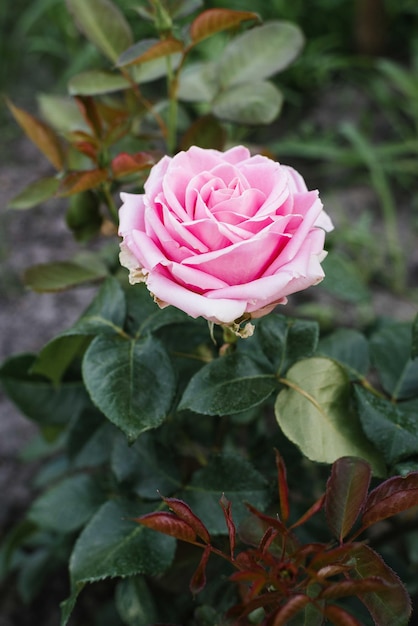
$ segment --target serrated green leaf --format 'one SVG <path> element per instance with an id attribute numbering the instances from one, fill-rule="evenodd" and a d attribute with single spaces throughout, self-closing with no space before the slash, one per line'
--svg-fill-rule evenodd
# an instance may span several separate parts
<path id="1" fill-rule="evenodd" d="M 97 481 L 91 476 L 84 474 L 79 474 L 65 479 L 40 495 L 33 503 L 28 513 L 28 519 L 43 528 L 62 533 L 71 533 L 85 525 L 104 501 L 104 496 L 98 487 Z"/>
<path id="2" fill-rule="evenodd" d="M 133 40 L 131 30 L 128 23 L 115 4 L 107 0 L 67 0 L 67 5 L 75 20 L 80 29 L 91 42 L 109 58 L 112 62 L 116 62 L 120 54 L 132 44 Z"/>
<path id="3" fill-rule="evenodd" d="M 151 336 L 138 340 L 103 335 L 95 338 L 88 348 L 83 361 L 83 377 L 88 391 L 93 401 L 109 420 L 121 429 L 130 441 L 134 441 L 142 432 L 160 425 L 166 417 L 170 409 L 175 389 L 175 378 L 169 357 L 160 341 Z"/>
<path id="4" fill-rule="evenodd" d="M 237 413 L 248 409 L 261 403 L 268 398 L 277 386 L 277 381 L 274 375 L 265 373 L 252 359 L 245 355 L 235 353 L 215 360 L 204 366 L 190 381 L 184 393 L 179 406 L 179 410 L 187 409 L 207 415 L 223 415 Z"/>
<path id="5" fill-rule="evenodd" d="M 293 62 L 302 50 L 304 43 L 304 38 L 300 29 L 294 24 L 284 21 L 273 21 L 255 27 L 232 40 L 223 52 L 219 75 L 222 87 L 229 87 L 243 83 L 249 83 L 267 78 L 281 71 Z"/>
<path id="6" fill-rule="evenodd" d="M 249 514 L 244 503 L 248 502 L 260 510 L 264 510 L 270 499 L 270 493 L 267 482 L 263 476 L 246 460 L 237 456 L 222 454 L 211 458 L 206 466 L 196 472 L 180 496 L 190 507 L 195 515 L 201 519 L 211 534 L 226 534 L 227 530 L 223 513 L 219 501 L 223 493 L 232 504 L 232 516 L 237 526 Z"/>
<path id="7" fill-rule="evenodd" d="M 70 598 L 62 605 L 62 626 L 66 625 L 78 595 L 85 584 L 108 578 L 132 576 L 138 574 L 145 574 L 153 576 L 163 573 L 170 565 L 173 560 L 176 542 L 173 538 L 152 531 L 132 521 L 135 518 L 150 511 L 150 507 L 121 500 L 117 501 L 113 500 L 105 503 L 94 516 L 78 538 L 70 559 L 70 571 L 72 591 Z"/>
<path id="8" fill-rule="evenodd" d="M 0 380 L 5 391 L 10 398 L 26 416 L 41 425 L 59 426 L 68 424 L 71 420 L 76 418 L 90 403 L 82 382 L 67 382 L 57 387 L 44 378 L 37 375 L 31 375 L 30 370 L 36 358 L 32 355 L 20 355 L 6 360 L 0 369 Z"/>
<path id="9" fill-rule="evenodd" d="M 396 405 L 367 391 L 363 387 L 355 386 L 355 393 L 357 408 L 363 430 L 369 439 L 383 455 L 386 462 L 390 465 L 417 453 L 418 447 L 418 434 L 416 422 L 416 411 L 409 415 L 403 409 L 403 404 Z"/>
<path id="10" fill-rule="evenodd" d="M 308 458 L 315 461 L 331 463 L 342 456 L 357 456 L 368 461 L 377 475 L 383 475 L 385 471 L 380 456 L 370 443 L 362 431 L 358 417 L 350 407 L 350 382 L 343 368 L 335 362 L 325 358 L 315 357 L 300 361 L 290 368 L 283 383 L 288 386 L 279 393 L 275 406 L 276 418 L 285 435 L 302 450 Z"/>
<path id="11" fill-rule="evenodd" d="M 391 395 L 394 400 L 406 399 L 418 395 L 418 360 L 411 360 L 411 354 L 412 328 L 410 323 L 399 322 L 386 325 L 371 336 L 370 347 L 372 364 L 377 370 L 385 391 Z"/>
<path id="12" fill-rule="evenodd" d="M 283 97 L 281 92 L 269 81 L 254 82 L 242 83 L 228 88 L 217 95 L 212 103 L 212 111 L 215 116 L 225 120 L 243 124 L 269 124 L 279 115 L 283 101 Z"/>
<path id="13" fill-rule="evenodd" d="M 363 334 L 353 329 L 342 328 L 335 331 L 326 337 L 320 340 L 318 348 L 318 353 L 322 355 L 327 356 L 337 361 L 348 368 L 348 372 L 352 378 L 357 379 L 366 375 L 370 367 L 369 348 L 367 340 Z"/>
<path id="14" fill-rule="evenodd" d="M 8 204 L 8 208 L 18 210 L 23 210 L 31 208 L 53 197 L 57 191 L 60 183 L 58 179 L 54 177 L 48 177 L 36 181 L 30 184 L 21 192 L 12 199 Z"/>
<path id="15" fill-rule="evenodd" d="M 105 265 L 100 265 L 90 266 L 79 263 L 75 261 L 66 261 L 47 263 L 36 265 L 31 267 L 25 271 L 23 278 L 25 285 L 37 292 L 54 292 L 68 289 L 77 285 L 99 280 L 107 276 L 108 272 Z"/>
<path id="16" fill-rule="evenodd" d="M 156 623 L 158 618 L 155 602 L 144 577 L 139 576 L 135 576 L 122 581 L 117 585 L 115 598 L 116 606 L 119 614 L 127 626 L 149 626 L 149 624 Z"/>

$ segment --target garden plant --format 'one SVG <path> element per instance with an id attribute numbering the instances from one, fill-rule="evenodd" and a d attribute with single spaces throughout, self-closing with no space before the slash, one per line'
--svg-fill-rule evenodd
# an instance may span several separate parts
<path id="1" fill-rule="evenodd" d="M 42 487 L 22 520 L 18 520 L 0 546 L 0 578 L 13 577 L 24 599 L 30 602 L 57 571 L 68 568 L 68 595 L 62 603 L 62 626 L 69 624 L 213 626 L 264 625 L 407 626 L 410 622 L 418 556 L 418 318 L 405 323 L 386 317 L 365 328 L 323 326 L 315 319 L 288 313 L 288 298 L 304 290 L 315 291 L 329 269 L 344 267 L 332 245 L 327 257 L 328 234 L 333 231 L 333 208 L 322 204 L 323 190 L 308 187 L 301 172 L 286 164 L 278 150 L 299 155 L 310 150 L 299 141 L 258 140 L 273 128 L 286 100 L 280 74 L 294 65 L 307 42 L 297 23 L 251 10 L 195 0 L 143 0 L 128 12 L 114 0 L 67 0 L 68 15 L 104 59 L 70 78 L 67 96 L 41 95 L 39 116 L 28 112 L 10 99 L 6 102 L 14 119 L 56 171 L 28 185 L 9 203 L 12 210 L 32 209 L 54 197 L 69 199 L 65 219 L 81 249 L 73 259 L 28 267 L 23 282 L 34 291 L 47 292 L 97 284 L 96 296 L 74 325 L 52 338 L 38 354 L 13 355 L 0 366 L 0 383 L 9 397 L 40 429 Z M 359 131 L 346 124 L 342 131 L 350 147 L 333 147 L 341 167 L 357 167 L 366 160 L 383 203 L 387 253 L 399 283 L 406 277 L 384 162 L 376 166 Z M 380 70 L 402 76 L 389 61 Z"/>

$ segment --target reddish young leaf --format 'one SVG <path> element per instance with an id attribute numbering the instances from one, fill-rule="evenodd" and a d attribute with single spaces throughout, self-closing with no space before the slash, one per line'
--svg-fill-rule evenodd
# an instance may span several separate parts
<path id="1" fill-rule="evenodd" d="M 362 580 L 372 577 L 378 577 L 386 583 L 384 590 L 357 594 L 360 599 L 365 605 L 371 614 L 376 624 L 380 626 L 404 626 L 408 623 L 411 612 L 411 601 L 406 590 L 398 577 L 376 552 L 366 545 L 358 543 L 348 558 L 352 569 L 351 578 L 355 577 Z"/>
<path id="2" fill-rule="evenodd" d="M 348 596 L 355 596 L 363 593 L 384 591 L 387 586 L 387 582 L 376 576 L 358 580 L 345 580 L 327 585 L 321 593 L 320 595 L 321 599 L 336 599 Z"/>
<path id="3" fill-rule="evenodd" d="M 418 505 L 418 472 L 413 472 L 405 476 L 398 476 L 390 478 L 381 484 L 370 493 L 365 504 L 362 519 L 362 530 L 377 522 L 397 514 L 410 508 Z"/>
<path id="4" fill-rule="evenodd" d="M 324 504 L 325 500 L 325 493 L 298 519 L 295 523 L 290 526 L 289 530 L 293 530 L 293 529 L 298 527 L 305 523 L 314 515 L 321 510 Z"/>
<path id="5" fill-rule="evenodd" d="M 195 18 L 190 27 L 190 34 L 193 45 L 214 34 L 230 28 L 238 26 L 241 22 L 249 20 L 255 20 L 259 21 L 259 16 L 255 13 L 247 11 L 237 11 L 226 9 L 215 9 L 217 8 L 204 11 Z"/>
<path id="6" fill-rule="evenodd" d="M 90 158 L 93 162 L 97 163 L 98 159 L 98 152 L 96 147 L 89 142 L 76 142 L 78 143 L 73 143 L 73 147 L 81 153 Z"/>
<path id="7" fill-rule="evenodd" d="M 340 607 L 333 605 L 324 607 L 323 611 L 324 615 L 330 622 L 336 626 L 363 626 L 359 621 L 346 611 Z"/>
<path id="8" fill-rule="evenodd" d="M 283 459 L 279 453 L 277 449 L 275 449 L 275 453 L 276 463 L 278 474 L 278 491 L 281 515 L 281 519 L 285 524 L 288 519 L 289 515 L 289 493 L 287 481 L 287 476 L 285 464 Z"/>
<path id="9" fill-rule="evenodd" d="M 58 193 L 59 196 L 64 197 L 68 196 L 92 189 L 98 186 L 108 179 L 108 172 L 104 169 L 96 168 L 98 169 L 70 172 L 62 181 Z"/>
<path id="10" fill-rule="evenodd" d="M 272 517 L 265 514 L 261 512 L 254 507 L 248 503 L 244 503 L 249 510 L 249 511 L 259 519 L 266 523 L 266 527 L 270 527 L 274 528 L 279 531 L 280 534 L 287 535 L 288 533 L 286 526 L 282 522 L 282 521 L 277 518 Z"/>
<path id="11" fill-rule="evenodd" d="M 210 535 L 207 529 L 201 520 L 196 516 L 185 502 L 176 498 L 163 498 L 162 499 L 178 518 L 185 522 L 193 529 L 197 536 L 201 538 L 204 542 L 209 544 L 211 541 Z"/>
<path id="12" fill-rule="evenodd" d="M 209 544 L 204 550 L 199 564 L 196 570 L 193 575 L 189 585 L 191 591 L 194 595 L 202 591 L 205 586 L 206 582 L 206 568 L 209 557 L 211 553 L 211 547 Z"/>
<path id="13" fill-rule="evenodd" d="M 153 166 L 155 164 L 155 160 L 153 156 L 146 152 L 140 152 L 135 154 L 121 153 L 113 159 L 111 165 L 113 173 L 116 178 L 122 177 Z"/>
<path id="14" fill-rule="evenodd" d="M 93 98 L 88 96 L 76 96 L 75 100 L 85 120 L 92 130 L 96 138 L 100 138 L 102 135 L 103 127 L 101 119 L 95 102 Z"/>
<path id="15" fill-rule="evenodd" d="M 7 101 L 8 106 L 15 119 L 20 126 L 29 138 L 38 148 L 56 169 L 60 170 L 64 169 L 65 161 L 63 149 L 58 136 L 53 129 L 46 124 L 22 109 L 14 105 L 11 101 Z"/>
<path id="16" fill-rule="evenodd" d="M 269 526 L 261 539 L 259 546 L 259 548 L 260 552 L 264 552 L 268 550 L 273 541 L 277 538 L 278 534 L 279 534 L 277 530 L 270 527 Z"/>
<path id="17" fill-rule="evenodd" d="M 134 518 L 134 521 L 152 529 L 174 537 L 180 540 L 193 543 L 196 541 L 196 534 L 193 528 L 186 522 L 178 518 L 175 514 L 166 512 L 154 512 L 142 516 L 138 518 Z"/>
<path id="18" fill-rule="evenodd" d="M 234 558 L 234 554 L 236 542 L 236 529 L 231 513 L 231 502 L 227 500 L 227 499 L 223 493 L 220 500 L 220 502 L 224 515 L 227 527 L 229 536 L 230 550 L 230 554 L 232 560 Z"/>
<path id="19" fill-rule="evenodd" d="M 274 614 L 274 618 L 268 622 L 269 626 L 285 626 L 294 616 L 305 608 L 310 602 L 310 598 L 304 594 L 297 594 L 292 597 Z"/>
<path id="20" fill-rule="evenodd" d="M 171 37 L 161 40 L 157 40 L 151 39 L 147 40 L 143 40 L 129 48 L 120 56 L 117 63 L 117 67 L 126 67 L 154 60 L 159 58 L 168 56 L 183 51 L 184 47 L 183 41 Z"/>
<path id="21" fill-rule="evenodd" d="M 336 538 L 341 542 L 351 529 L 358 517 L 361 511 L 366 499 L 371 477 L 371 468 L 365 460 L 354 457 L 343 457 L 334 462 L 330 477 L 327 482 L 325 504 L 325 511 L 328 525 Z"/>
<path id="22" fill-rule="evenodd" d="M 319 573 L 321 569 L 330 565 L 345 565 L 349 561 L 352 554 L 354 554 L 358 547 L 364 545 L 359 542 L 351 542 L 329 550 L 324 549 L 317 554 L 312 560 L 309 567 L 316 569 Z"/>

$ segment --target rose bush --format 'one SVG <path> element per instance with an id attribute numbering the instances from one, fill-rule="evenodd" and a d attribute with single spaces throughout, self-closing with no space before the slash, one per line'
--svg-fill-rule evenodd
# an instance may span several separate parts
<path id="1" fill-rule="evenodd" d="M 255 318 L 267 314 L 277 305 L 286 303 L 288 295 L 320 282 L 324 276 L 321 263 L 326 255 L 323 247 L 325 232 L 332 229 L 332 223 L 324 210 L 317 191 L 308 191 L 301 174 L 262 155 L 251 156 L 247 148 L 238 146 L 224 152 L 194 147 L 171 158 L 166 156 L 153 167 L 145 184 L 145 193 L 140 195 L 122 193 L 123 205 L 120 210 L 121 263 L 129 269 L 131 283 L 144 281 L 160 306 L 173 305 L 195 318 L 201 316 L 215 323 L 230 324 L 244 316 Z"/>

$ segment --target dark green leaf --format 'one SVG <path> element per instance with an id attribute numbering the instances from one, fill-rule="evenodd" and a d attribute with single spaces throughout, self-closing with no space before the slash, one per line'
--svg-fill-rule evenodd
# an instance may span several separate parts
<path id="1" fill-rule="evenodd" d="M 282 106 L 283 98 L 282 93 L 270 81 L 253 82 L 241 83 L 228 88 L 218 94 L 212 102 L 212 111 L 215 116 L 221 119 L 242 124 L 256 125 L 257 124 L 270 124 L 279 114 Z"/>
<path id="2" fill-rule="evenodd" d="M 283 382 L 288 386 L 278 394 L 275 408 L 277 420 L 285 435 L 294 443 L 299 446 L 304 454 L 312 460 L 330 463 L 343 456 L 357 456 L 368 461 L 377 475 L 383 475 L 385 470 L 381 458 L 363 433 L 358 418 L 351 408 L 350 395 L 351 389 L 349 379 L 343 368 L 335 362 L 325 358 L 315 357 L 298 362 L 289 369 Z"/>
<path id="3" fill-rule="evenodd" d="M 117 586 L 115 599 L 117 608 L 120 615 L 124 622 L 128 626 L 147 626 L 157 622 L 157 610 L 153 596 L 150 592 L 144 576 L 135 576 L 122 581 Z"/>
<path id="4" fill-rule="evenodd" d="M 370 298 L 370 294 L 365 283 L 364 278 L 360 271 L 351 260 L 339 254 L 334 254 L 330 253 L 322 263 L 325 274 L 325 278 L 321 286 L 332 294 L 344 301 L 354 303 L 367 302 Z"/>
<path id="5" fill-rule="evenodd" d="M 371 336 L 370 345 L 372 364 L 377 370 L 384 388 L 395 400 L 403 399 L 418 395 L 418 360 L 411 360 L 411 346 L 412 336 L 411 324 L 399 322 L 386 325 Z"/>
<path id="6" fill-rule="evenodd" d="M 412 328 L 412 340 L 411 355 L 411 359 L 415 359 L 418 355 L 418 315 L 417 315 L 414 320 Z"/>
<path id="7" fill-rule="evenodd" d="M 219 503 L 222 493 L 232 504 L 232 518 L 237 526 L 249 514 L 244 503 L 249 502 L 258 509 L 263 510 L 267 505 L 270 499 L 270 494 L 267 482 L 261 474 L 256 471 L 248 461 L 237 456 L 225 454 L 214 456 L 205 467 L 195 472 L 190 483 L 186 487 L 180 497 L 189 505 L 195 515 L 201 519 L 211 534 L 227 534 L 227 529 L 223 512 Z"/>
<path id="8" fill-rule="evenodd" d="M 418 438 L 416 414 L 410 415 L 402 409 L 402 404 L 396 405 L 369 392 L 360 386 L 355 386 L 355 394 L 357 409 L 363 429 L 369 439 L 383 455 L 386 462 L 390 465 L 417 453 L 418 447 Z"/>
<path id="9" fill-rule="evenodd" d="M 366 375 L 370 367 L 368 343 L 364 335 L 354 329 L 342 328 L 335 331 L 326 337 L 320 340 L 318 348 L 318 353 L 329 357 L 337 361 L 348 368 L 349 375 L 355 379 Z"/>
<path id="10" fill-rule="evenodd" d="M 168 356 L 163 346 L 157 339 L 150 336 L 140 340 L 129 340 L 114 336 L 101 335 L 95 338 L 86 353 L 83 362 L 83 377 L 88 391 L 93 401 L 109 420 L 121 429 L 130 441 L 134 441 L 142 432 L 160 425 L 166 417 L 171 406 L 175 388 L 175 376 Z"/>
<path id="11" fill-rule="evenodd" d="M 356 578 L 361 579 L 369 578 L 371 576 L 379 576 L 387 585 L 383 591 L 366 593 L 359 596 L 361 600 L 370 612 L 376 624 L 380 626 L 405 626 L 409 623 L 409 619 L 411 611 L 411 603 L 407 592 L 396 574 L 388 567 L 380 556 L 369 547 L 363 544 L 357 546 L 355 552 L 349 555 L 350 564 L 353 568 L 353 574 Z"/>
<path id="12" fill-rule="evenodd" d="M 192 146 L 196 145 L 205 149 L 215 149 L 222 151 L 224 148 L 227 136 L 225 128 L 211 115 L 206 115 L 198 118 L 189 128 L 181 140 L 181 149 L 186 150 Z"/>
<path id="13" fill-rule="evenodd" d="M 56 177 L 48 177 L 36 181 L 30 184 L 21 192 L 12 199 L 8 204 L 8 208 L 13 209 L 29 209 L 53 197 L 58 189 L 60 182 Z"/>
<path id="14" fill-rule="evenodd" d="M 66 425 L 80 414 L 84 408 L 90 404 L 82 382 L 67 382 L 57 387 L 43 377 L 29 373 L 36 357 L 29 355 L 20 355 L 7 360 L 0 369 L 0 380 L 7 394 L 25 415 L 41 425 Z"/>
<path id="15" fill-rule="evenodd" d="M 24 274 L 23 280 L 26 285 L 35 291 L 40 292 L 53 292 L 68 289 L 75 286 L 104 278 L 108 274 L 106 267 L 97 265 L 88 267 L 75 261 L 62 261 L 35 265 L 28 269 Z"/>
<path id="16" fill-rule="evenodd" d="M 125 438 L 121 437 L 114 438 L 111 462 L 112 469 L 118 481 L 129 481 L 134 492 L 144 498 L 152 500 L 160 499 L 160 494 L 168 496 L 181 487 L 181 478 L 173 457 L 170 452 L 157 444 L 149 433 L 143 433 L 137 440 L 134 445 L 129 446 Z"/>
<path id="17" fill-rule="evenodd" d="M 179 410 L 187 409 L 207 415 L 221 415 L 239 413 L 259 404 L 268 398 L 277 386 L 277 381 L 275 375 L 267 374 L 253 361 L 248 356 L 235 353 L 217 359 L 204 366 L 191 380 L 185 391 L 179 406 Z"/>
<path id="18" fill-rule="evenodd" d="M 70 570 L 72 594 L 63 607 L 62 626 L 66 624 L 79 592 L 85 584 L 107 578 L 126 577 L 141 574 L 155 576 L 164 572 L 170 565 L 174 556 L 175 540 L 160 533 L 156 533 L 133 521 L 134 517 L 147 513 L 150 509 L 142 504 L 135 504 L 125 501 L 109 501 L 103 505 L 82 532 L 75 545 L 70 561 Z"/>
<path id="19" fill-rule="evenodd" d="M 132 34 L 129 25 L 120 11 L 110 0 L 67 0 L 68 7 L 80 29 L 90 41 L 96 45 L 112 62 L 116 62 L 120 54 L 132 44 Z"/>
<path id="20" fill-rule="evenodd" d="M 110 462 L 111 451 L 115 436 L 119 435 L 119 431 L 98 411 L 93 407 L 83 412 L 79 418 L 71 426 L 68 433 L 67 446 L 68 456 L 73 468 L 87 468 L 96 467 Z"/>
<path id="21" fill-rule="evenodd" d="M 41 527 L 60 533 L 70 533 L 84 526 L 103 502 L 104 498 L 95 479 L 91 476 L 84 474 L 79 474 L 63 480 L 39 496 L 32 505 L 28 514 L 29 519 Z"/>
<path id="22" fill-rule="evenodd" d="M 328 524 L 334 535 L 341 543 L 351 529 L 358 517 L 366 499 L 371 477 L 371 470 L 369 464 L 364 460 L 353 457 L 342 457 L 333 464 L 331 474 L 327 483 L 325 505 L 325 510 Z"/>
<path id="23" fill-rule="evenodd" d="M 31 374 L 39 374 L 48 378 L 54 385 L 58 385 L 69 366 L 78 356 L 81 356 L 88 345 L 89 340 L 82 336 L 66 336 L 62 337 L 57 337 L 48 343 L 41 351 L 30 370 Z"/>

